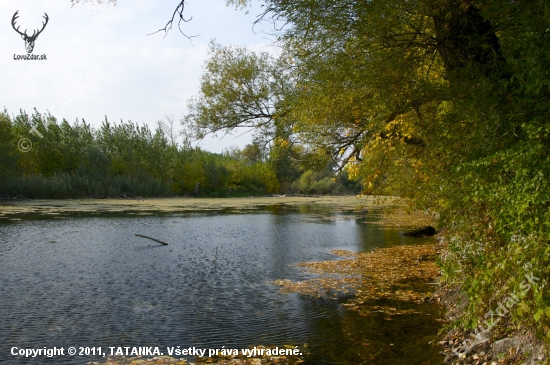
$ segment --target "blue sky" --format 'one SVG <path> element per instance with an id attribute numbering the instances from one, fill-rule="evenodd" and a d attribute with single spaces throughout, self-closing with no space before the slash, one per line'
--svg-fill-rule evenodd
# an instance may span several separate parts
<path id="1" fill-rule="evenodd" d="M 158 120 L 170 114 L 178 121 L 185 113 L 188 98 L 198 93 L 203 64 L 207 59 L 208 45 L 212 38 L 222 45 L 246 45 L 250 50 L 274 52 L 269 39 L 261 30 L 269 30 L 268 25 L 252 29 L 252 24 L 261 10 L 258 4 L 252 7 L 248 14 L 225 6 L 225 0 L 190 0 L 185 11 L 193 20 L 183 25 L 186 35 L 200 35 L 190 42 L 176 30 L 172 30 L 165 38 L 163 33 L 147 36 L 147 34 L 162 28 L 171 16 L 177 4 L 178 0 L 119 0 L 117 6 L 105 5 L 79 4 L 71 7 L 70 0 L 0 0 L 0 41 L 2 51 L 0 55 L 1 102 L 11 115 L 23 109 L 30 113 L 35 109 L 44 114 L 47 110 L 59 119 L 64 118 L 72 123 L 78 116 L 94 126 L 99 126 L 106 115 L 111 122 L 128 121 L 146 123 L 154 130 Z M 29 29 L 28 33 L 41 26 L 44 13 L 48 14 L 49 22 L 36 41 L 33 55 L 47 54 L 47 61 L 32 61 L 14 60 L 14 54 L 26 54 L 24 42 L 11 26 L 12 16 L 18 9 L 20 30 Z M 231 145 L 243 146 L 251 140 L 250 133 L 236 139 L 244 130 L 239 131 L 222 139 L 207 138 L 198 145 L 216 153 Z"/>

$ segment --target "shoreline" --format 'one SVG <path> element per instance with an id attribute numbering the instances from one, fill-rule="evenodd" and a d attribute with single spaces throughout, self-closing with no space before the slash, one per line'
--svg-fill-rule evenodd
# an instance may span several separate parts
<path id="1" fill-rule="evenodd" d="M 475 329 L 466 329 L 462 326 L 453 326 L 453 322 L 455 322 L 463 315 L 468 302 L 467 296 L 463 293 L 459 284 L 447 284 L 440 281 L 437 289 L 432 296 L 431 300 L 440 304 L 444 309 L 444 321 L 439 335 L 440 339 L 438 343 L 443 349 L 442 353 L 445 357 L 444 364 L 459 365 L 471 364 L 478 365 L 498 365 L 502 364 L 541 365 L 548 364 L 547 347 L 544 342 L 538 338 L 530 328 L 519 328 L 513 332 L 503 333 L 497 330 L 486 332 L 476 332 L 481 324 Z M 440 257 L 443 261 L 448 251 L 448 243 L 445 235 L 438 235 Z M 488 318 L 489 322 L 494 319 Z"/>
<path id="2" fill-rule="evenodd" d="M 459 365 L 469 364 L 480 365 L 498 365 L 502 364 L 541 365 L 548 363 L 545 343 L 536 337 L 530 329 L 519 329 L 503 337 L 489 333 L 476 334 L 475 330 L 468 330 L 461 327 L 447 327 L 443 326 L 438 344 L 443 348 L 442 353 L 445 357 L 444 364 Z M 458 285 L 451 286 L 441 285 L 434 294 L 433 300 L 439 302 L 445 310 L 445 325 L 449 325 L 460 316 L 467 301 L 466 297 L 462 294 Z"/>

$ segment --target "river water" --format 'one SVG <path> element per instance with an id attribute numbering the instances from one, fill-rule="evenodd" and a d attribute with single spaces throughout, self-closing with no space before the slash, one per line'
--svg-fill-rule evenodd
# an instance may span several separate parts
<path id="1" fill-rule="evenodd" d="M 332 248 L 359 252 L 387 246 L 418 243 L 418 239 L 405 237 L 400 232 L 368 223 L 369 217 L 333 212 L 326 208 L 273 206 L 247 211 L 224 210 L 150 215 L 128 214 L 78 215 L 62 214 L 54 218 L 32 217 L 0 223 L 0 364 L 84 364 L 88 361 L 101 361 L 99 356 L 67 356 L 28 358 L 12 355 L 13 348 L 100 347 L 108 353 L 109 347 L 130 346 L 155 346 L 165 353 L 166 347 L 230 348 L 241 349 L 253 345 L 306 345 L 309 364 L 364 364 L 436 364 L 442 362 L 438 350 L 429 344 L 436 336 L 438 308 L 430 304 L 417 306 L 425 315 L 410 315 L 390 321 L 376 315 L 363 317 L 340 306 L 349 298 L 341 295 L 334 299 L 317 299 L 295 294 L 282 294 L 269 282 L 278 279 L 298 280 L 311 277 L 290 264 L 339 258 L 329 253 Z M 133 235 L 140 234 L 157 238 L 170 244 L 165 246 Z M 407 304 L 389 303 L 395 306 Z"/>

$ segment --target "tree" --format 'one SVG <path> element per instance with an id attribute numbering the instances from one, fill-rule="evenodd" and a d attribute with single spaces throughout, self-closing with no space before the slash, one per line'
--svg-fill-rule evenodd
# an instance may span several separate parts
<path id="1" fill-rule="evenodd" d="M 254 163 L 260 162 L 264 159 L 264 155 L 261 148 L 258 143 L 253 143 L 245 146 L 241 152 L 242 157 L 249 163 L 253 164 Z"/>
<path id="2" fill-rule="evenodd" d="M 17 143 L 16 138 L 13 132 L 12 123 L 7 111 L 0 113 L 0 174 L 1 180 L 7 179 L 16 173 L 18 158 L 15 145 Z"/>
<path id="3" fill-rule="evenodd" d="M 287 94 L 292 90 L 292 83 L 284 64 L 265 52 L 258 53 L 248 52 L 245 47 L 230 46 L 226 47 L 211 42 L 210 47 L 210 57 L 205 66 L 205 71 L 201 78 L 200 92 L 198 96 L 191 99 L 188 105 L 189 113 L 185 116 L 184 121 L 188 127 L 195 131 L 195 137 L 202 138 L 208 133 L 224 132 L 229 133 L 236 128 L 256 128 L 266 134 L 272 134 L 274 138 L 284 130 L 289 128 L 285 116 L 287 112 L 285 104 Z"/>

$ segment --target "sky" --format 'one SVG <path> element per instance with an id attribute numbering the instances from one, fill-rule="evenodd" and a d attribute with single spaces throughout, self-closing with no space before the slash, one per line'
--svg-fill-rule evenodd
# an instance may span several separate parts
<path id="1" fill-rule="evenodd" d="M 132 121 L 140 124 L 147 123 L 152 130 L 168 115 L 179 121 L 187 110 L 187 100 L 198 93 L 203 66 L 208 57 L 208 45 L 212 39 L 223 45 L 246 45 L 249 50 L 275 52 L 268 36 L 261 31 L 269 31 L 269 25 L 252 26 L 261 9 L 257 3 L 246 12 L 225 6 L 225 0 L 189 0 L 184 12 L 194 18 L 183 26 L 184 33 L 191 36 L 196 35 L 191 42 L 175 28 L 166 35 L 162 32 L 152 35 L 146 35 L 163 27 L 171 17 L 179 0 L 119 0 L 117 5 L 78 4 L 72 7 L 69 0 L 0 0 L 0 73 L 1 79 L 0 100 L 10 115 L 17 114 L 21 108 L 31 114 L 35 108 L 41 113 L 49 112 L 59 120 L 65 119 L 72 124 L 78 117 L 97 128 L 107 116 L 109 122 Z M 15 24 L 32 35 L 34 29 L 39 29 L 44 21 L 44 13 L 48 14 L 48 23 L 36 40 L 33 55 L 46 55 L 47 60 L 14 60 L 15 55 L 26 55 L 25 42 L 12 27 L 11 20 L 17 10 L 19 17 Z M 220 138 L 208 137 L 195 144 L 207 150 L 218 153 L 231 146 L 242 147 L 251 140 L 251 133 L 242 134 L 246 130 L 238 130 L 234 134 Z"/>

